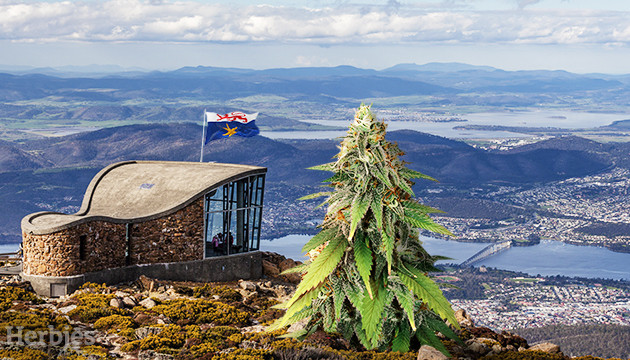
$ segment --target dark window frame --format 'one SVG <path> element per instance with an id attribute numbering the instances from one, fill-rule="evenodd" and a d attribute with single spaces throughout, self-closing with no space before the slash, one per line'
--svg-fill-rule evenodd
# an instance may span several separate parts
<path id="1" fill-rule="evenodd" d="M 265 178 L 265 174 L 256 174 L 232 181 L 222 185 L 208 192 L 204 197 L 204 258 L 241 253 L 259 250 L 260 246 L 260 236 L 262 224 L 262 218 Z M 213 234 L 211 233 L 219 224 L 215 224 L 217 214 L 221 214 L 221 232 L 214 235 L 220 235 L 223 242 L 221 248 L 216 248 L 212 241 Z M 234 245 L 229 239 L 231 235 L 236 236 Z"/>

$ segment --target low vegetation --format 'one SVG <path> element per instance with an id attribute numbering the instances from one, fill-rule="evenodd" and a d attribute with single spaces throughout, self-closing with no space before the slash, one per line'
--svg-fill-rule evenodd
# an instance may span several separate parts
<path id="1" fill-rule="evenodd" d="M 69 297 L 56 300 L 39 298 L 23 283 L 0 287 L 0 292 L 12 300 L 10 308 L 0 310 L 0 339 L 5 340 L 7 326 L 20 327 L 25 331 L 75 331 L 93 340 L 69 344 L 52 344 L 45 335 L 43 343 L 26 346 L 15 343 L 0 348 L 0 357 L 18 360 L 112 360 L 127 356 L 151 358 L 159 355 L 161 359 L 252 360 L 304 360 L 308 359 L 389 360 L 415 360 L 420 342 L 413 338 L 409 352 L 370 350 L 348 341 L 341 334 L 316 331 L 301 340 L 286 337 L 286 330 L 260 332 L 266 327 L 262 324 L 279 318 L 283 313 L 270 307 L 289 297 L 284 295 L 287 284 L 278 278 L 255 283 L 256 291 L 245 290 L 234 284 L 160 283 L 154 287 L 164 289 L 150 293 L 139 283 L 117 287 L 89 284 Z M 532 359 L 569 360 L 565 355 L 527 351 L 507 351 L 493 356 L 491 352 L 475 353 L 438 334 L 437 339 L 455 358 L 486 359 Z M 506 333 L 498 334 L 489 329 L 465 326 L 455 331 L 465 343 L 477 342 L 487 347 L 498 346 L 527 347 L 527 342 L 522 338 Z M 106 300 L 125 295 L 137 299 L 152 300 L 156 305 L 147 307 L 142 305 L 124 308 L 113 307 Z M 72 318 L 85 312 L 81 310 L 69 316 L 73 311 L 92 304 L 105 316 L 88 316 L 84 322 L 80 317 Z M 220 319 L 202 313 L 206 306 L 212 313 L 218 309 L 235 322 Z M 594 360 L 599 358 L 584 357 L 573 359 Z M 261 314 L 266 314 L 267 318 L 261 322 Z"/>

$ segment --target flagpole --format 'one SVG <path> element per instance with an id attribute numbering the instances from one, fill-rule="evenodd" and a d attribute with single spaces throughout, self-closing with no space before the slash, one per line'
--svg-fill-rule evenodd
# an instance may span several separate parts
<path id="1" fill-rule="evenodd" d="M 206 133 L 207 129 L 206 128 L 206 111 L 204 108 L 203 122 L 202 126 L 203 126 L 202 136 L 201 149 L 200 162 L 202 162 L 204 161 L 203 156 L 204 158 L 204 149 Z"/>

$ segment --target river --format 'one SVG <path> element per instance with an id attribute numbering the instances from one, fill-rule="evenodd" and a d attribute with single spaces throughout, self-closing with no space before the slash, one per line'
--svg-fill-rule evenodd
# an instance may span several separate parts
<path id="1" fill-rule="evenodd" d="M 613 252 L 605 248 L 586 246 L 578 246 L 550 240 L 544 240 L 538 245 L 527 247 L 513 247 L 506 251 L 491 257 L 474 265 L 481 265 L 514 271 L 518 271 L 534 275 L 559 275 L 574 277 L 617 279 L 630 280 L 630 254 Z M 422 237 L 424 247 L 430 254 L 447 256 L 455 259 L 444 262 L 460 263 L 488 245 L 487 243 L 467 243 Z M 300 251 L 302 246 L 310 239 L 312 235 L 289 235 L 278 239 L 261 241 L 261 250 L 276 252 L 295 260 L 305 260 Z"/>

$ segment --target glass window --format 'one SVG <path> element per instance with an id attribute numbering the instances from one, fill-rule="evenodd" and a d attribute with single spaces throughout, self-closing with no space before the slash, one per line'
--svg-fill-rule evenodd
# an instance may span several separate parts
<path id="1" fill-rule="evenodd" d="M 255 175 L 228 183 L 210 191 L 205 197 L 205 256 L 208 257 L 235 254 L 259 249 L 260 232 L 264 186 L 264 175 Z"/>

